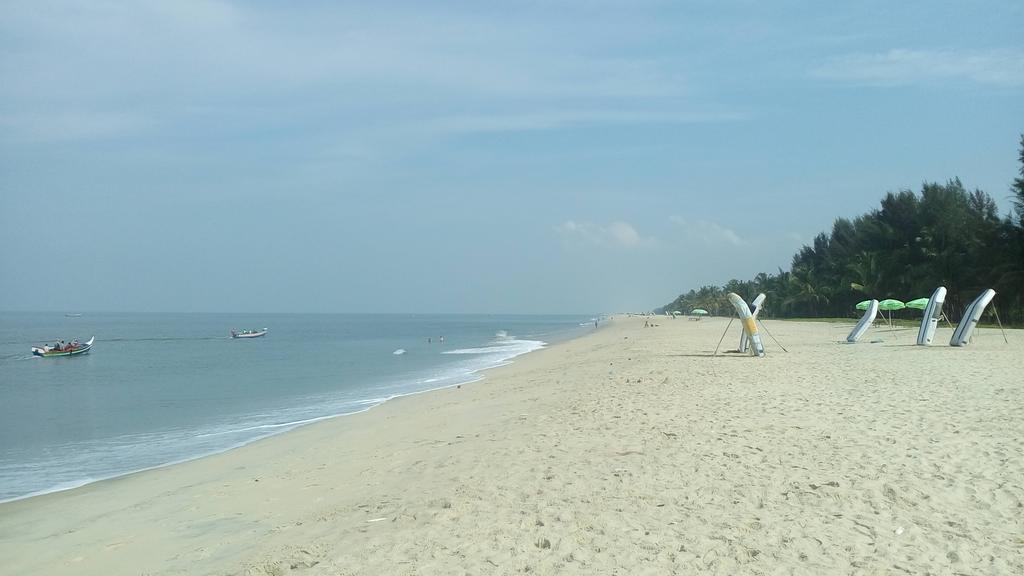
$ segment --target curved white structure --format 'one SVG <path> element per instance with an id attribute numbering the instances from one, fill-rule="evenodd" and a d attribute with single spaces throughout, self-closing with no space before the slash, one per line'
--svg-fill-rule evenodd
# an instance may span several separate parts
<path id="1" fill-rule="evenodd" d="M 847 342 L 854 343 L 858 341 L 872 324 L 877 315 L 879 304 L 879 300 L 872 299 L 868 308 L 860 320 L 848 336 Z"/>
<path id="2" fill-rule="evenodd" d="M 740 319 L 743 326 L 745 336 L 750 340 L 751 344 L 750 348 L 752 355 L 763 357 L 765 353 L 762 341 L 758 332 L 755 320 L 746 302 L 738 295 L 734 293 L 728 293 L 728 299 L 736 311 Z"/>
<path id="3" fill-rule="evenodd" d="M 997 293 L 992 289 L 987 289 L 972 302 L 967 308 L 960 322 L 957 326 L 950 341 L 950 346 L 963 346 L 968 343 L 984 310 Z"/>
<path id="4" fill-rule="evenodd" d="M 941 317 L 942 312 L 942 308 L 947 291 L 945 287 L 939 286 L 934 292 L 929 300 L 928 304 L 924 311 L 924 316 L 919 331 L 917 339 L 917 345 L 925 346 L 930 345 L 934 337 L 938 322 Z"/>
<path id="5" fill-rule="evenodd" d="M 764 293 L 760 293 L 751 303 L 752 313 L 753 318 L 756 320 L 764 301 L 766 297 Z M 746 353 L 749 348 L 749 340 L 744 330 L 741 334 L 738 350 L 741 353 Z"/>

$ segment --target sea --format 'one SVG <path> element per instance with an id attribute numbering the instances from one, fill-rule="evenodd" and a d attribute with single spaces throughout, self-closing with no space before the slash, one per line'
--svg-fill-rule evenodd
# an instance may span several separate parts
<path id="1" fill-rule="evenodd" d="M 482 371 L 512 362 L 517 357 L 595 329 L 595 318 L 587 316 L 356 314 L 272 314 L 0 313 L 0 502 L 78 487 L 92 482 L 223 452 L 310 423 L 365 411 L 393 398 L 471 382 L 483 378 Z M 89 353 L 73 357 L 39 358 L 31 355 L 31 346 L 76 338 L 84 342 L 95 335 L 95 345 Z M 230 330 L 268 328 L 266 337 L 232 340 Z"/>

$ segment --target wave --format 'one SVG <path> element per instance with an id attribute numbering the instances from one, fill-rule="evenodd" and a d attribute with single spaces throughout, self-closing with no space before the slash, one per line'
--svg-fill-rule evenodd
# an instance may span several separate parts
<path id="1" fill-rule="evenodd" d="M 47 454 L 31 454 L 17 450 L 0 456 L 0 502 L 71 489 L 88 484 L 137 472 L 171 465 L 225 452 L 277 434 L 329 419 L 363 412 L 392 399 L 474 382 L 483 379 L 482 371 L 511 363 L 514 358 L 545 347 L 547 342 L 537 339 L 519 339 L 502 330 L 495 332 L 492 341 L 482 346 L 443 351 L 448 359 L 441 365 L 399 375 L 383 384 L 361 386 L 357 393 L 338 396 L 336 392 L 290 398 L 290 407 L 271 408 L 232 416 L 198 428 L 178 428 L 54 446 Z M 45 478 L 49 486 L 39 482 Z"/>
<path id="2" fill-rule="evenodd" d="M 491 346 L 473 348 L 469 348 L 450 350 L 442 352 L 442 354 L 449 355 L 483 354 L 493 354 L 508 351 L 512 351 L 518 348 L 518 346 L 509 344 L 511 345 Z"/>

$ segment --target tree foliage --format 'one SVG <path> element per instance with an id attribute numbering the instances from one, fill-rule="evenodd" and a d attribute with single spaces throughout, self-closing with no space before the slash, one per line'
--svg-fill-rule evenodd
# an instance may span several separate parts
<path id="1" fill-rule="evenodd" d="M 924 183 L 919 194 L 908 190 L 885 194 L 878 208 L 854 219 L 837 218 L 830 233 L 821 233 L 794 255 L 790 269 L 772 274 L 762 272 L 749 281 L 731 280 L 721 287 L 707 286 L 687 292 L 658 310 L 681 311 L 704 308 L 715 314 L 730 314 L 727 292 L 735 292 L 749 299 L 763 291 L 768 297 L 763 315 L 779 317 L 840 317 L 855 314 L 855 303 L 868 298 L 909 300 L 929 296 L 938 285 L 948 289 L 945 310 L 955 321 L 969 302 L 986 288 L 994 288 L 998 294 L 995 304 L 1002 319 L 1019 325 L 1024 322 L 1024 147 L 1024 135 L 1020 139 L 1020 177 L 1014 179 L 1011 188 L 1012 213 L 1001 219 L 995 201 L 982 190 L 968 191 L 958 178 L 944 183 Z"/>

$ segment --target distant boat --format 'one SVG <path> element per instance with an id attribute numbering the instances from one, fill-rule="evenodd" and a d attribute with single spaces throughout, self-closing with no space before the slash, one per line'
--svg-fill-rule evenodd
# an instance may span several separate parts
<path id="1" fill-rule="evenodd" d="M 94 343 L 95 337 L 91 337 L 85 344 L 79 344 L 73 343 L 65 345 L 63 349 L 58 350 L 56 346 L 45 345 L 41 347 L 32 347 L 32 354 L 36 356 L 43 357 L 70 356 L 83 354 L 89 351 Z"/>
<path id="2" fill-rule="evenodd" d="M 83 315 L 80 313 L 67 313 L 66 312 L 65 317 L 74 318 L 80 317 Z"/>
<path id="3" fill-rule="evenodd" d="M 237 331 L 231 330 L 231 338 L 256 338 L 264 336 L 267 334 L 268 330 L 266 327 L 261 330 L 247 330 Z"/>

